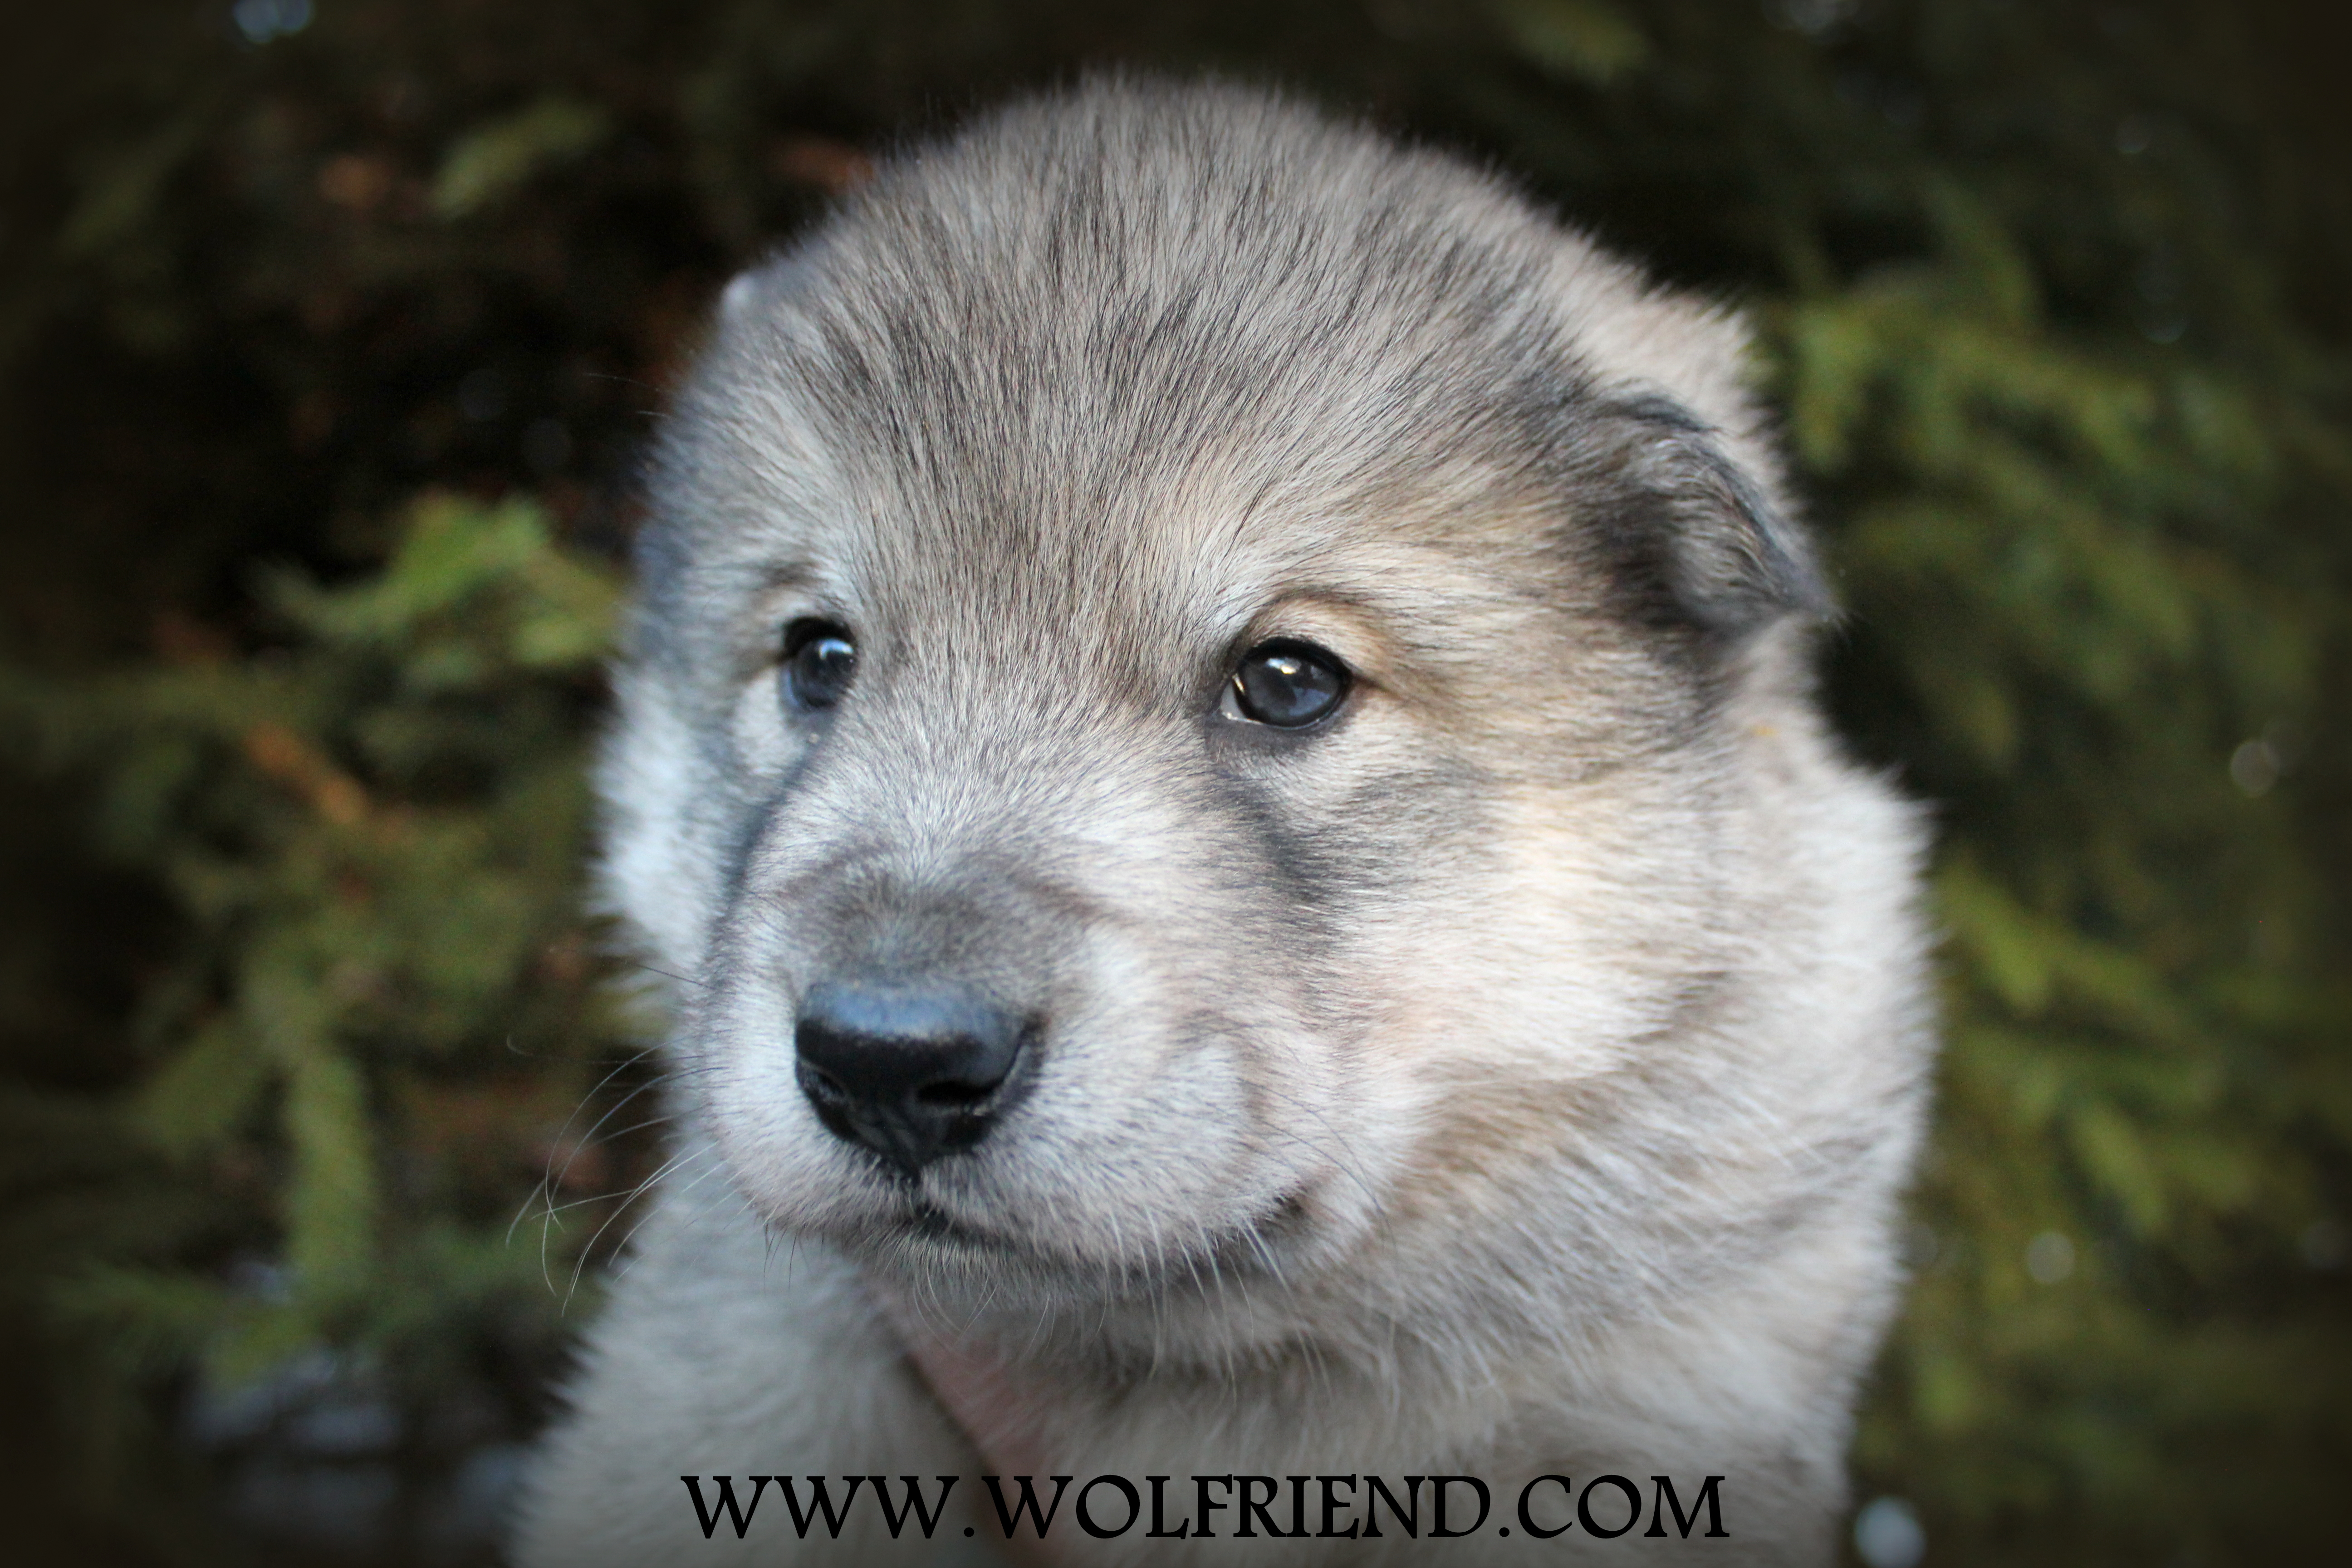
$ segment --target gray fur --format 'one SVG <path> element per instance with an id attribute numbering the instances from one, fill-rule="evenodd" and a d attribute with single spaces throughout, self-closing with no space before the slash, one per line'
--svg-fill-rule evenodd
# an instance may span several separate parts
<path id="1" fill-rule="evenodd" d="M 893 163 L 808 240 L 736 284 L 661 447 L 635 636 L 604 766 L 606 889 L 649 963 L 673 973 L 679 1152 L 538 1467 L 519 1542 L 528 1568 L 924 1559 L 917 1542 L 795 1543 L 778 1510 L 740 1542 L 694 1527 L 681 1473 L 938 1474 L 987 1469 L 904 1354 L 909 1334 L 1001 1370 L 1012 1443 L 1044 1474 L 1482 1474 L 1507 1501 L 1532 1474 L 1721 1475 L 1730 1542 L 1461 1539 L 1444 1560 L 1830 1561 L 1853 1393 L 1895 1299 L 1895 1203 L 1914 1154 L 1931 1049 L 1912 810 L 1840 758 L 1813 706 L 1804 665 L 1826 597 L 1743 377 L 1737 321 L 1647 284 L 1486 174 L 1241 89 L 1097 85 L 1014 108 Z M 921 1200 L 966 1231 L 923 1230 L 889 1174 L 821 1128 L 793 1084 L 794 998 L 824 973 L 877 962 L 948 974 L 1047 1020 L 1034 1092 L 988 1142 L 924 1170 Z M 1347 658 L 1360 682 L 1341 719 L 1315 735 L 1270 734 L 1220 713 L 1220 685 L 1240 651 L 1272 634 L 1310 637 Z M 861 662 L 848 699 L 822 726 L 792 719 L 777 697 L 778 628 L 811 614 L 854 627 Z M 1136 1531 L 1086 1562 L 1223 1562 L 1250 1543 L 1147 1542 Z M 1391 1540 L 1261 1543 L 1265 1562 L 1390 1562 Z"/>

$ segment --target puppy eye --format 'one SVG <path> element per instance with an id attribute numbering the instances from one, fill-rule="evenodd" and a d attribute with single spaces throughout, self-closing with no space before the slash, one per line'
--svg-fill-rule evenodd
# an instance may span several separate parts
<path id="1" fill-rule="evenodd" d="M 856 669 L 857 649 L 847 630 L 835 623 L 813 617 L 793 621 L 784 630 L 781 681 L 786 703 L 803 711 L 820 711 L 835 706 L 846 692 Z"/>
<path id="2" fill-rule="evenodd" d="M 1324 649 L 1302 642 L 1281 640 L 1260 645 L 1244 655 L 1232 678 L 1232 696 L 1241 714 L 1251 721 L 1283 728 L 1299 728 L 1313 724 L 1336 710 L 1348 693 L 1351 679 L 1344 664 Z"/>

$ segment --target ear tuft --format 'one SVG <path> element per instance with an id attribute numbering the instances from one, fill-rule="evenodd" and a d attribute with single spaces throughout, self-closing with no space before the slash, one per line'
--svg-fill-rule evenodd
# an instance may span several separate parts
<path id="1" fill-rule="evenodd" d="M 1639 393 L 1587 405 L 1599 415 L 1598 427 L 1577 443 L 1587 458 L 1576 466 L 1588 479 L 1607 469 L 1618 494 L 1604 521 L 1612 552 L 1648 593 L 1643 596 L 1713 635 L 1735 640 L 1790 616 L 1824 620 L 1834 607 L 1804 531 L 1783 513 L 1761 481 L 1734 460 L 1717 441 L 1718 431 L 1679 402 L 1658 393 Z"/>

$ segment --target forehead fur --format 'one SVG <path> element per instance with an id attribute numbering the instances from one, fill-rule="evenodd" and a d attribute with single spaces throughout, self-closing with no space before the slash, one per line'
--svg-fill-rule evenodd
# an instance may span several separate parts
<path id="1" fill-rule="evenodd" d="M 1297 547 L 1303 520 L 1350 526 L 1387 510 L 1411 510 L 1423 540 L 1528 483 L 1565 412 L 1612 388 L 1671 397 L 1758 468 L 1736 373 L 1740 338 L 1728 319 L 1654 293 L 1493 178 L 1253 91 L 1098 85 L 1017 107 L 895 163 L 811 239 L 736 285 L 662 463 L 660 510 L 687 542 L 824 537 L 826 523 L 884 513 L 899 563 L 977 562 L 1050 549 L 1077 579 L 1138 575 L 1156 535 L 1213 519 L 1233 551 L 1250 550 L 1253 519 L 1281 519 L 1273 534 Z"/>

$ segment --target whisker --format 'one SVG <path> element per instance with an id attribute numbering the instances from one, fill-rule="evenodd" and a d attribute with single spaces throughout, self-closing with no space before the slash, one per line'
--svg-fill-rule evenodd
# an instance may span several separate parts
<path id="1" fill-rule="evenodd" d="M 625 959 L 622 961 L 630 967 L 657 975 L 681 984 L 699 990 L 709 989 L 709 982 L 681 974 L 639 960 Z"/>
<path id="2" fill-rule="evenodd" d="M 673 1156 L 635 1184 L 581 1248 L 563 1296 L 563 1302 L 566 1308 L 576 1292 L 587 1262 L 602 1237 L 620 1216 L 658 1181 L 702 1150 Z"/>

